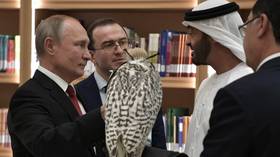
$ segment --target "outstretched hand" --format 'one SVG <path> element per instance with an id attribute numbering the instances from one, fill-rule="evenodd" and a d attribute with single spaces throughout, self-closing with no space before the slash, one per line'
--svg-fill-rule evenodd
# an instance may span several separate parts
<path id="1" fill-rule="evenodd" d="M 103 119 L 104 121 L 105 119 L 106 110 L 105 105 L 102 105 L 100 108 L 100 112 Z"/>

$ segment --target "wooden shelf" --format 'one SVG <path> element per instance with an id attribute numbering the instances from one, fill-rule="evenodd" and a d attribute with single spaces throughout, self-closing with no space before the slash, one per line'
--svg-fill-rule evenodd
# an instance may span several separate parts
<path id="1" fill-rule="evenodd" d="M 198 0 L 42 0 L 41 2 L 37 2 L 35 7 L 39 9 L 182 9 L 186 9 L 193 8 L 198 2 Z M 239 4 L 241 9 L 251 9 L 256 0 L 231 0 L 229 1 L 234 1 L 238 3 Z"/>
<path id="2" fill-rule="evenodd" d="M 17 74 L 12 74 L 0 73 L 0 83 L 6 83 L 15 84 L 19 84 L 19 75 Z"/>
<path id="3" fill-rule="evenodd" d="M 12 157 L 12 152 L 11 148 L 8 148 L 0 147 L 0 157 Z"/>
<path id="4" fill-rule="evenodd" d="M 0 9 L 19 9 L 20 7 L 20 0 L 0 0 Z"/>
<path id="5" fill-rule="evenodd" d="M 196 78 L 194 77 L 164 77 L 161 79 L 162 83 L 162 87 L 165 88 L 184 88 L 195 89 L 196 83 Z"/>
<path id="6" fill-rule="evenodd" d="M 39 3 L 34 7 L 41 9 L 183 9 L 192 8 L 197 4 L 197 0 L 42 0 L 40 4 Z"/>

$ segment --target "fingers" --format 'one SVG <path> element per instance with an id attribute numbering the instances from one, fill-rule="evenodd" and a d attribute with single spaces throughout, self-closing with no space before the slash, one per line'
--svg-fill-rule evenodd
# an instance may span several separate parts
<path id="1" fill-rule="evenodd" d="M 105 120 L 105 118 L 106 110 L 105 105 L 102 105 L 100 108 L 101 115 L 103 120 Z"/>

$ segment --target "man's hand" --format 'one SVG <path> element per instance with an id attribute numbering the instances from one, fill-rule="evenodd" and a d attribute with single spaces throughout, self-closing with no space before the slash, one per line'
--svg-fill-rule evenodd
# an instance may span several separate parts
<path id="1" fill-rule="evenodd" d="M 100 112 L 103 119 L 104 121 L 105 119 L 106 110 L 105 105 L 102 105 L 100 108 Z"/>

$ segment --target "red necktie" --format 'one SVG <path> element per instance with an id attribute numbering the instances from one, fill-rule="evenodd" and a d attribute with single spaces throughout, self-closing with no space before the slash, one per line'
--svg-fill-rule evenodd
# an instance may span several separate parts
<path id="1" fill-rule="evenodd" d="M 72 103 L 79 114 L 81 117 L 82 113 L 78 102 L 78 100 L 73 87 L 69 85 L 66 91 L 69 95 L 70 99 L 71 99 Z"/>

